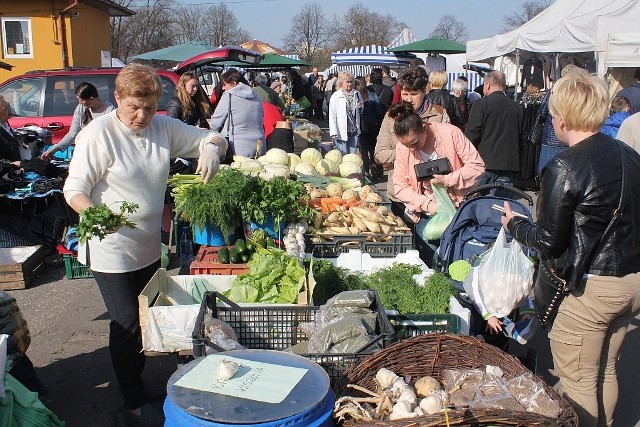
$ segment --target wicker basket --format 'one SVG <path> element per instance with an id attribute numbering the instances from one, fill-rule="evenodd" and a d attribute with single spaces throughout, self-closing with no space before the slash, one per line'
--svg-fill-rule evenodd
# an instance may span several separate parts
<path id="1" fill-rule="evenodd" d="M 383 367 L 391 370 L 401 376 L 409 376 L 415 379 L 427 375 L 442 380 L 444 369 L 471 369 L 493 365 L 501 368 L 507 380 L 529 372 L 516 358 L 505 353 L 497 348 L 471 337 L 449 334 L 432 333 L 418 336 L 401 341 L 365 359 L 360 363 L 350 368 L 337 388 L 338 396 L 360 396 L 357 391 L 345 387 L 351 382 L 375 391 L 374 377 L 377 371 Z M 473 408 L 454 410 L 448 410 L 449 426 L 469 425 L 474 426 L 504 425 L 509 426 L 540 426 L 573 427 L 578 425 L 577 415 L 568 401 L 545 383 L 544 388 L 551 398 L 558 402 L 561 408 L 561 415 L 554 419 L 533 413 L 510 410 Z M 344 422 L 343 426 L 374 427 L 384 426 L 403 427 L 424 427 L 447 426 L 443 413 L 414 418 L 392 421 L 359 422 L 348 420 Z M 541 377 L 534 377 L 543 383 Z"/>

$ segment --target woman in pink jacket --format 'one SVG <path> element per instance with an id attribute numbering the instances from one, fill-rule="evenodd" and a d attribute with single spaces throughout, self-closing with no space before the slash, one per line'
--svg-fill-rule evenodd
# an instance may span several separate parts
<path id="1" fill-rule="evenodd" d="M 389 111 L 390 118 L 395 119 L 394 132 L 400 144 L 396 144 L 393 181 L 396 198 L 406 205 L 406 215 L 415 223 L 416 245 L 427 265 L 431 263 L 436 246 L 421 236 L 430 218 L 436 214 L 438 208 L 431 186 L 437 184 L 443 185 L 454 204 L 458 206 L 467 192 L 475 185 L 478 178 L 485 170 L 484 162 L 473 145 L 455 125 L 427 122 L 418 115 L 410 103 L 405 102 L 391 107 Z M 447 157 L 450 161 L 452 173 L 445 175 L 435 175 L 429 181 L 418 181 L 414 166 L 420 163 Z"/>

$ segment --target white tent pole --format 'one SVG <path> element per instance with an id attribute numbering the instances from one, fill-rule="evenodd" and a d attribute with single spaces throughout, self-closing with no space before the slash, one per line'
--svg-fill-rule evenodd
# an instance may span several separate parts
<path id="1" fill-rule="evenodd" d="M 517 101 L 518 88 L 520 84 L 520 53 L 519 49 L 516 49 L 516 79 L 513 98 L 515 102 L 516 101 Z"/>

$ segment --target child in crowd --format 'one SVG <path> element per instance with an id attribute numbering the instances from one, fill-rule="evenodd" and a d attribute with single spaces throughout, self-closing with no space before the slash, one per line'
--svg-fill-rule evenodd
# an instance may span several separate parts
<path id="1" fill-rule="evenodd" d="M 628 99 L 622 96 L 617 96 L 611 101 L 610 115 L 605 122 L 601 130 L 601 132 L 616 139 L 619 128 L 624 120 L 631 115 L 629 111 L 631 107 L 630 102 Z"/>

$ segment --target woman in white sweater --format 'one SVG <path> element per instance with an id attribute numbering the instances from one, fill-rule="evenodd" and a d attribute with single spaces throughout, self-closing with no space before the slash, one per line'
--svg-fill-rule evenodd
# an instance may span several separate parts
<path id="1" fill-rule="evenodd" d="M 109 345 L 112 362 L 124 401 L 124 418 L 131 425 L 154 423 L 162 420 L 162 415 L 147 403 L 140 376 L 144 366 L 145 357 L 142 352 L 137 297 L 143 288 L 160 266 L 161 221 L 170 157 L 199 158 L 197 173 L 201 173 L 205 183 L 214 175 L 227 148 L 226 141 L 220 134 L 188 125 L 172 118 L 156 114 L 158 101 L 162 93 L 162 83 L 152 67 L 131 63 L 123 69 L 116 78 L 115 98 L 118 106 L 116 110 L 94 120 L 79 133 L 64 190 L 65 199 L 78 214 L 88 207 L 103 203 L 117 211 L 122 201 L 137 203 L 140 208 L 128 218 L 136 224 L 135 228 L 122 227 L 114 230 L 102 240 L 92 239 L 79 247 L 79 261 L 90 265 L 111 319 Z"/>

